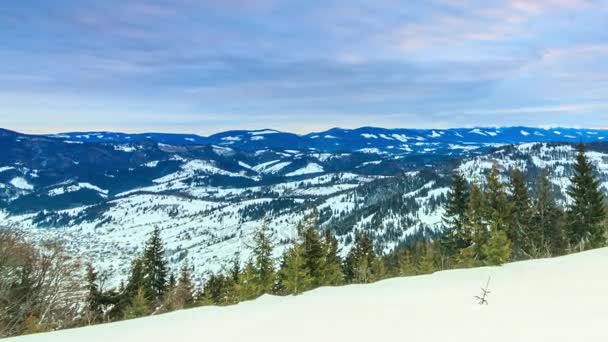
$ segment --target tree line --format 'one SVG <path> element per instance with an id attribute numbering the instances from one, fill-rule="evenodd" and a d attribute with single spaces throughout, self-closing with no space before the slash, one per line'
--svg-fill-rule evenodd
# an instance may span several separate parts
<path id="1" fill-rule="evenodd" d="M 224 271 L 211 274 L 200 287 L 194 281 L 195 269 L 185 260 L 176 275 L 170 272 L 159 228 L 155 228 L 146 241 L 142 253 L 133 259 L 128 278 L 116 289 L 105 289 L 106 276 L 91 265 L 83 267 L 57 244 L 46 244 L 36 247 L 17 234 L 8 230 L 0 230 L 0 336 L 8 336 L 123 320 L 205 305 L 230 305 L 256 298 L 264 294 L 281 295 L 297 295 L 317 287 L 373 282 L 391 277 L 427 274 L 440 270 L 488 265 L 497 265 L 514 260 L 556 256 L 606 245 L 606 210 L 603 196 L 591 162 L 586 158 L 584 146 L 580 144 L 568 193 L 570 199 L 565 207 L 559 206 L 547 173 L 541 172 L 532 191 L 527 188 L 525 173 L 513 168 L 506 182 L 502 181 L 499 168 L 495 165 L 482 181 L 469 183 L 459 172 L 455 174 L 447 197 L 442 232 L 439 236 L 420 236 L 384 255 L 375 250 L 372 239 L 363 231 L 355 232 L 353 246 L 347 253 L 343 253 L 333 232 L 319 225 L 319 215 L 314 209 L 309 211 L 297 228 L 297 233 L 280 258 L 275 259 L 275 239 L 266 219 L 254 233 L 250 248 L 251 258 L 242 262 L 237 254 Z M 86 275 L 83 283 L 81 273 Z"/>

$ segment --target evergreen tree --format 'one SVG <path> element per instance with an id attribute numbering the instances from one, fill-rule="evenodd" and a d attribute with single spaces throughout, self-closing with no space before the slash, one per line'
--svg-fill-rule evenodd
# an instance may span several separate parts
<path id="1" fill-rule="evenodd" d="M 524 175 L 519 169 L 516 168 L 511 171 L 511 178 L 510 191 L 511 193 L 510 200 L 512 208 L 512 222 L 511 229 L 507 235 L 512 244 L 513 254 L 513 259 L 518 260 L 524 259 L 526 256 L 525 248 L 528 231 L 531 221 L 531 201 Z"/>
<path id="2" fill-rule="evenodd" d="M 526 253 L 533 258 L 561 255 L 566 247 L 562 221 L 563 214 L 561 210 L 557 207 L 551 184 L 546 170 L 541 170 L 537 180 L 536 197 L 533 204 L 532 215 L 529 232 L 526 244 Z"/>
<path id="3" fill-rule="evenodd" d="M 316 211 L 313 210 L 310 214 L 306 215 L 298 230 L 303 249 L 303 255 L 308 274 L 312 277 L 312 282 L 315 287 L 321 284 L 320 283 L 322 278 L 322 267 L 324 260 L 324 252 L 322 242 L 318 232 L 317 223 L 318 217 Z"/>
<path id="4" fill-rule="evenodd" d="M 488 238 L 488 232 L 484 218 L 484 197 L 480 187 L 476 183 L 471 186 L 469 201 L 466 215 L 467 219 L 464 234 L 465 241 L 470 241 L 470 246 L 460 250 L 458 254 L 458 263 L 462 265 L 466 264 L 468 265 L 472 264 L 481 259 L 481 248 L 486 242 Z"/>
<path id="5" fill-rule="evenodd" d="M 140 257 L 136 257 L 133 261 L 131 267 L 130 275 L 126 286 L 124 292 L 125 296 L 129 302 L 138 294 L 139 289 L 144 288 L 144 278 L 143 259 Z"/>
<path id="6" fill-rule="evenodd" d="M 238 285 L 237 287 L 240 300 L 249 300 L 254 299 L 259 296 L 261 292 L 257 283 L 257 271 L 252 260 L 250 260 L 246 263 L 242 272 L 240 273 Z"/>
<path id="7" fill-rule="evenodd" d="M 606 213 L 604 205 L 604 197 L 600 189 L 600 183 L 595 177 L 592 163 L 586 158 L 585 147 L 581 142 L 578 147 L 578 151 L 575 164 L 575 173 L 571 180 L 571 185 L 568 190 L 571 201 L 568 207 L 567 224 L 568 239 L 572 249 L 579 250 L 604 246 L 606 242 L 605 237 L 605 229 L 603 226 L 603 222 L 606 217 Z"/>
<path id="8" fill-rule="evenodd" d="M 87 304 L 87 310 L 86 314 L 88 317 L 89 324 L 98 321 L 102 317 L 103 313 L 101 306 L 102 294 L 101 290 L 98 284 L 98 273 L 91 264 L 87 264 L 87 272 L 86 276 L 87 282 L 86 288 L 87 292 L 87 296 L 86 300 Z"/>
<path id="9" fill-rule="evenodd" d="M 371 240 L 367 234 L 359 232 L 355 237 L 355 243 L 348 255 L 345 261 L 345 273 L 349 282 L 364 283 L 368 283 L 373 281 L 372 265 L 373 265 L 376 258 Z"/>
<path id="10" fill-rule="evenodd" d="M 180 272 L 178 280 L 174 290 L 175 299 L 174 300 L 174 304 L 177 309 L 188 307 L 194 304 L 194 287 L 192 279 L 192 273 L 189 265 L 187 259 L 182 266 Z"/>
<path id="11" fill-rule="evenodd" d="M 260 293 L 270 293 L 274 285 L 275 278 L 274 267 L 274 261 L 272 256 L 274 245 L 273 245 L 271 233 L 268 226 L 268 222 L 265 220 L 259 230 L 255 233 L 254 238 L 253 254 L 254 256 L 254 264 L 256 271 L 256 282 Z"/>
<path id="12" fill-rule="evenodd" d="M 399 255 L 399 273 L 397 273 L 401 276 L 412 276 L 417 274 L 417 268 L 412 258 L 411 254 L 409 250 L 406 250 Z"/>
<path id="13" fill-rule="evenodd" d="M 145 316 L 149 314 L 149 303 L 145 295 L 145 289 L 141 288 L 137 290 L 137 293 L 131 302 L 129 306 L 125 309 L 124 316 L 125 319 L 132 319 L 141 317 Z"/>
<path id="14" fill-rule="evenodd" d="M 491 172 L 486 177 L 486 184 L 484 188 L 484 216 L 490 228 L 493 228 L 506 233 L 508 237 L 511 233 L 512 204 L 509 200 L 506 190 L 505 184 L 501 182 L 499 169 L 496 163 L 492 168 Z"/>
<path id="15" fill-rule="evenodd" d="M 160 235 L 160 230 L 157 226 L 151 234 L 145 246 L 143 257 L 144 289 L 146 292 L 146 297 L 150 300 L 157 303 L 161 302 L 168 288 L 169 273 L 163 245 Z"/>
<path id="16" fill-rule="evenodd" d="M 464 177 L 458 171 L 453 176 L 451 188 L 448 194 L 448 198 L 443 219 L 444 229 L 441 240 L 442 248 L 448 257 L 453 256 L 460 249 L 468 247 L 469 243 L 466 239 L 467 235 L 465 232 L 467 217 L 467 212 L 469 197 L 468 185 Z"/>
<path id="17" fill-rule="evenodd" d="M 289 294 L 297 295 L 309 289 L 313 283 L 313 279 L 309 272 L 306 263 L 304 247 L 300 244 L 294 244 L 285 254 L 281 269 L 279 275 L 281 283 Z"/>
<path id="18" fill-rule="evenodd" d="M 239 253 L 236 253 L 232 261 L 232 265 L 229 272 L 229 276 L 231 277 L 232 281 L 235 285 L 239 283 L 240 281 L 241 270 L 240 255 Z"/>
<path id="19" fill-rule="evenodd" d="M 417 266 L 416 270 L 417 274 L 429 274 L 435 272 L 437 269 L 435 259 L 435 253 L 432 245 L 427 243 L 425 252 L 419 260 Z"/>
<path id="20" fill-rule="evenodd" d="M 337 239 L 329 230 L 325 230 L 323 242 L 324 255 L 323 266 L 319 285 L 324 286 L 335 286 L 343 284 L 344 280 L 344 275 L 342 269 L 342 261 L 339 255 L 340 251 L 339 245 Z"/>
<path id="21" fill-rule="evenodd" d="M 511 243 L 507 236 L 505 232 L 497 229 L 493 228 L 490 233 L 490 237 L 486 244 L 481 247 L 483 259 L 487 265 L 501 265 L 509 261 L 511 257 Z"/>

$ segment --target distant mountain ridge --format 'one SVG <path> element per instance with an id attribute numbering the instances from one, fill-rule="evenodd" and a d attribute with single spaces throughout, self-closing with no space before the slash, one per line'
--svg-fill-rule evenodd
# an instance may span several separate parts
<path id="1" fill-rule="evenodd" d="M 487 147 L 494 147 L 498 144 L 515 144 L 531 142 L 598 142 L 608 139 L 608 130 L 569 128 L 540 128 L 516 126 L 512 127 L 492 127 L 437 129 L 421 129 L 364 127 L 353 129 L 332 128 L 326 131 L 309 133 L 302 135 L 269 129 L 255 130 L 236 130 L 217 133 L 207 137 L 193 134 L 141 133 L 134 134 L 110 132 L 72 132 L 49 135 L 51 137 L 83 142 L 126 143 L 137 143 L 149 141 L 174 145 L 191 145 L 210 144 L 230 147 L 245 151 L 252 151 L 271 148 L 279 149 L 314 150 L 322 152 L 361 152 L 395 154 L 451 154 L 460 154 L 464 151 L 471 151 Z"/>

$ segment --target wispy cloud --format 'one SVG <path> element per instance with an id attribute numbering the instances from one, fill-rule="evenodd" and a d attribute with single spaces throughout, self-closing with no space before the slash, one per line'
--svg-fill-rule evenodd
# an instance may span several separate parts
<path id="1" fill-rule="evenodd" d="M 18 117 L 2 125 L 29 126 L 31 122 L 48 118 L 116 127 L 142 124 L 146 112 L 155 117 L 156 124 L 181 129 L 203 121 L 207 128 L 256 124 L 263 118 L 278 128 L 297 126 L 289 120 L 301 120 L 312 126 L 337 125 L 341 122 L 394 126 L 425 126 L 426 120 L 441 126 L 521 121 L 539 125 L 548 120 L 570 123 L 577 116 L 598 124 L 608 125 L 602 99 L 608 98 L 608 20 L 608 4 L 603 0 L 435 0 L 412 2 L 381 0 L 287 2 L 275 0 L 172 0 L 104 1 L 86 0 L 75 2 L 49 2 L 33 5 L 31 1 L 9 2 L 0 11 L 0 60 L 0 96 L 5 112 Z"/>

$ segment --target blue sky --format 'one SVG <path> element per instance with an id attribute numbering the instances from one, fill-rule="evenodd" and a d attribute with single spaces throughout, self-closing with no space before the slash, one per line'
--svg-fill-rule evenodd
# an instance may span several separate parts
<path id="1" fill-rule="evenodd" d="M 1 2 L 0 16 L 0 127 L 39 133 L 78 130 L 157 131 L 207 134 L 228 129 L 247 129 L 267 127 L 296 132 L 314 131 L 332 127 L 382 126 L 439 128 L 467 126 L 510 125 L 608 127 L 608 0 L 441 0 L 407 1 L 385 0 L 319 0 L 297 1 L 263 0 L 21 0 Z"/>

